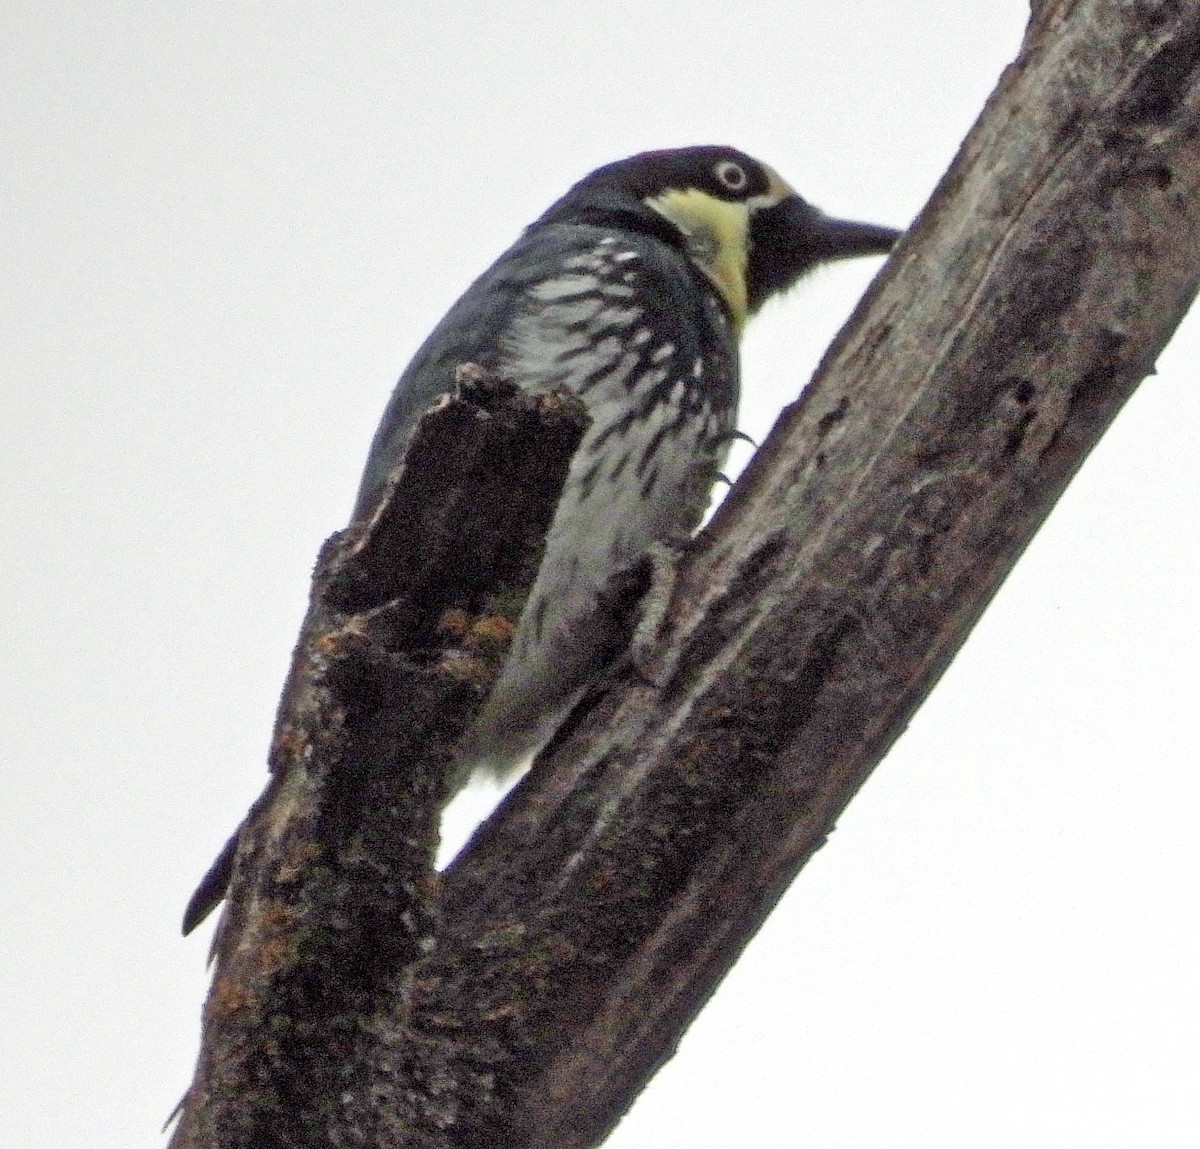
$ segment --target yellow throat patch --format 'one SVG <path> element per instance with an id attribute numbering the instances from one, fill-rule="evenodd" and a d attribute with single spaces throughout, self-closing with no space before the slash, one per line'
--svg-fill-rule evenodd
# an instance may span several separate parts
<path id="1" fill-rule="evenodd" d="M 731 313 L 735 334 L 740 337 L 748 312 L 746 277 L 748 258 L 750 208 L 747 203 L 721 200 L 696 188 L 678 190 L 670 189 L 645 201 L 649 206 L 674 224 L 684 236 L 688 255 L 720 292 Z"/>

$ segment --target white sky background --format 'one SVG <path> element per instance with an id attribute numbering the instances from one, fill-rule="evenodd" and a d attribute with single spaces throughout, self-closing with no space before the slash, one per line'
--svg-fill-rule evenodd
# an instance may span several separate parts
<path id="1" fill-rule="evenodd" d="M 1018 44 L 1027 10 L 1019 0 L 873 0 L 864 3 L 344 4 L 6 3 L 0 9 L 0 254 L 2 580 L 0 962 L 0 1145 L 27 1148 L 160 1146 L 159 1127 L 187 1084 L 196 1052 L 208 933 L 181 941 L 178 920 L 190 890 L 265 781 L 265 748 L 320 541 L 345 522 L 374 425 L 404 362 L 458 293 L 553 199 L 593 166 L 648 147 L 729 142 L 761 156 L 829 212 L 904 226 L 921 208 Z M 1196 521 L 1199 327 L 1190 321 L 1075 482 L 934 694 L 615 1135 L 609 1149 L 816 1144 L 826 1148 L 1194 1146 L 1200 1121 L 1198 870 Z M 752 327 L 744 358 L 744 427 L 758 438 L 797 391 L 879 262 L 823 271 Z"/>

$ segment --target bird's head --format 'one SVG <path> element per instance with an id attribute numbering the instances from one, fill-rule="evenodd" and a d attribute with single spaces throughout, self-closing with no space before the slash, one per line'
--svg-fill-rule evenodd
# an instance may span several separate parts
<path id="1" fill-rule="evenodd" d="M 793 285 L 805 272 L 822 263 L 851 257 L 889 252 L 901 233 L 895 229 L 831 218 L 805 201 L 773 169 L 738 150 L 718 145 L 647 152 L 601 167 L 580 181 L 538 221 L 592 223 L 652 234 L 683 250 L 720 292 L 738 329 L 770 296 Z"/>

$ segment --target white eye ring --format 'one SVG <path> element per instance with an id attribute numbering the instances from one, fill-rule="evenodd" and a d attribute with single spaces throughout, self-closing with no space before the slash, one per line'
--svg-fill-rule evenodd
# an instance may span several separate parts
<path id="1" fill-rule="evenodd" d="M 718 181 L 731 191 L 740 192 L 746 188 L 748 181 L 748 176 L 743 167 L 731 160 L 724 160 L 715 165 L 713 171 Z"/>

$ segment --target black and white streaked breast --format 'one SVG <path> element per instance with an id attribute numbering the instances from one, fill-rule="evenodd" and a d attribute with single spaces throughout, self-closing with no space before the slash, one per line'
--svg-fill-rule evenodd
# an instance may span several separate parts
<path id="1" fill-rule="evenodd" d="M 691 533 L 703 513 L 714 478 L 723 463 L 735 419 L 738 387 L 736 347 L 727 314 L 711 288 L 696 292 L 695 271 L 654 240 L 597 232 L 590 243 L 564 256 L 553 274 L 530 285 L 499 345 L 497 372 L 531 391 L 570 386 L 585 403 L 591 422 L 574 459 L 548 535 L 544 558 L 520 620 L 507 663 L 469 741 L 473 767 L 503 773 L 548 736 L 599 665 L 610 625 L 599 602 L 607 582 L 655 543 L 675 541 Z"/>

